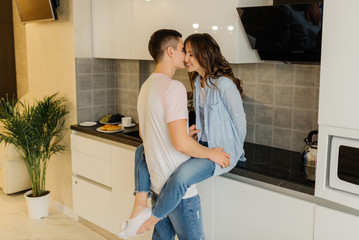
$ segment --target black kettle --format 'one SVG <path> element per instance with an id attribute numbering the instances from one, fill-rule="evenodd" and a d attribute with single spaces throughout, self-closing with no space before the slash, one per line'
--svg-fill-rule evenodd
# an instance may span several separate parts
<path id="1" fill-rule="evenodd" d="M 316 170 L 317 156 L 317 141 L 312 141 L 313 135 L 318 135 L 318 130 L 314 130 L 310 132 L 309 131 L 308 137 L 304 139 L 307 145 L 304 150 L 302 154 L 302 161 L 304 175 L 306 179 L 311 181 L 315 181 Z"/>

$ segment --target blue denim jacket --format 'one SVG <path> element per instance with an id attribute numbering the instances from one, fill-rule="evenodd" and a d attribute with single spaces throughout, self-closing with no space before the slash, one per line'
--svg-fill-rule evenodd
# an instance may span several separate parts
<path id="1" fill-rule="evenodd" d="M 242 99 L 236 86 L 231 79 L 225 77 L 221 77 L 217 79 L 213 79 L 213 83 L 219 88 L 217 89 L 207 81 L 210 87 L 206 86 L 206 101 L 204 107 L 204 121 L 207 127 L 206 130 L 209 148 L 219 147 L 224 148 L 224 151 L 230 155 L 230 166 L 223 169 L 217 164 L 213 175 L 219 175 L 227 172 L 236 166 L 238 161 L 245 161 L 243 146 L 246 133 L 246 119 L 243 107 Z M 194 101 L 196 116 L 200 115 L 199 109 L 200 83 L 200 75 L 195 81 Z M 203 129 L 200 119 L 196 117 L 196 128 L 202 130 L 198 135 L 198 139 L 201 139 Z"/>

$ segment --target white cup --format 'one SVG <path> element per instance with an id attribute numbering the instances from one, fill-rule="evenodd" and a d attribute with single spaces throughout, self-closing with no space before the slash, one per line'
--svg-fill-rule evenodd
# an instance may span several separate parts
<path id="1" fill-rule="evenodd" d="M 130 126 L 132 123 L 132 118 L 130 117 L 122 117 L 121 121 L 122 119 L 122 125 L 125 127 Z"/>

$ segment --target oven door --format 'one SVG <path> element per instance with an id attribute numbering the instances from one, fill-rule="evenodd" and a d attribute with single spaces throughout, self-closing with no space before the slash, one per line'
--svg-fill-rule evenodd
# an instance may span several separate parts
<path id="1" fill-rule="evenodd" d="M 336 189 L 359 195 L 359 140 L 349 138 L 337 137 L 333 137 L 332 139 L 330 159 L 330 165 L 329 186 Z"/>

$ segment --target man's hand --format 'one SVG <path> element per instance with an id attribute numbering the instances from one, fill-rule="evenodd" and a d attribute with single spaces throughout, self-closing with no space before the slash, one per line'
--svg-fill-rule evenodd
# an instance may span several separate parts
<path id="1" fill-rule="evenodd" d="M 201 130 L 200 129 L 196 129 L 196 125 L 194 123 L 193 125 L 189 127 L 189 133 L 190 137 L 194 138 L 194 139 L 198 140 L 197 132 L 198 134 Z"/>
<path id="2" fill-rule="evenodd" d="M 213 148 L 213 153 L 209 159 L 214 162 L 218 164 L 223 168 L 225 168 L 229 166 L 230 164 L 230 155 L 225 152 L 223 148 Z"/>

